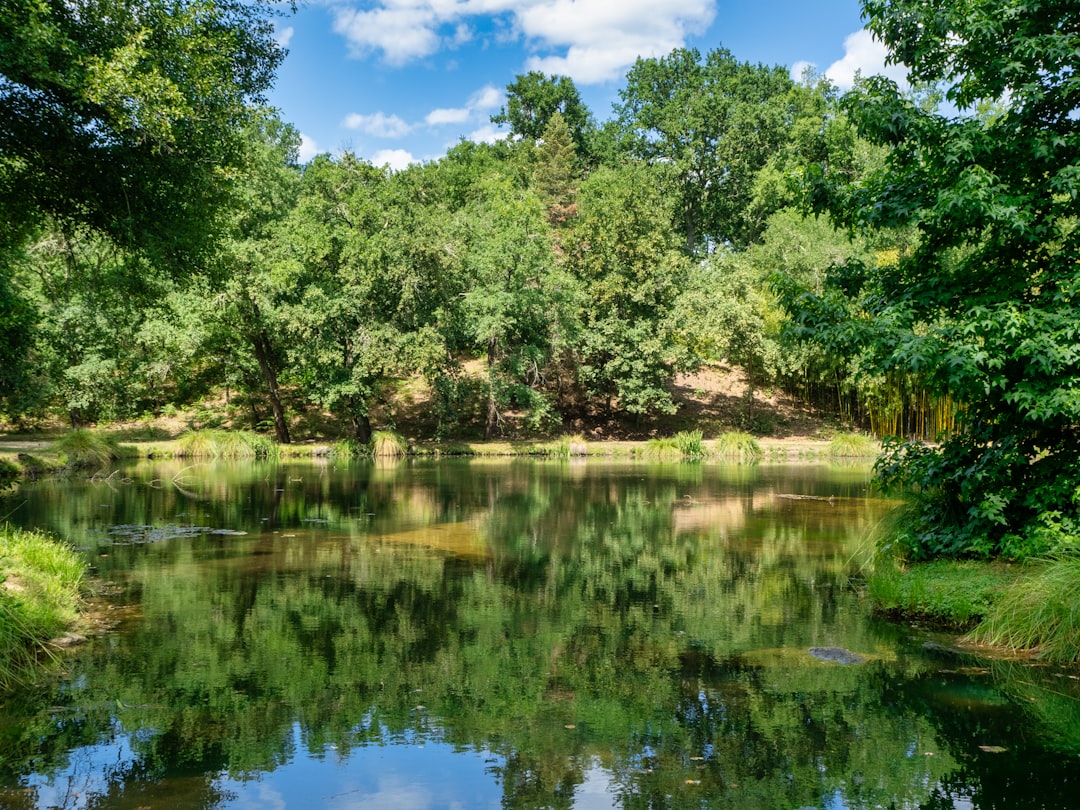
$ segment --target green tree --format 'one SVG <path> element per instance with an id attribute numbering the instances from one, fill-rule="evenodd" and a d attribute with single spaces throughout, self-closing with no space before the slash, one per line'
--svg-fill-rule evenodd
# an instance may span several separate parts
<path id="1" fill-rule="evenodd" d="M 556 227 L 566 225 L 576 214 L 576 194 L 582 178 L 576 149 L 568 126 L 562 115 L 556 111 L 544 131 L 542 140 L 537 149 L 538 154 L 533 178 L 536 189 L 546 205 L 549 223 Z"/>
<path id="2" fill-rule="evenodd" d="M 952 118 L 923 108 L 882 77 L 869 78 L 844 104 L 863 136 L 891 148 L 883 169 L 858 183 L 833 189 L 831 209 L 845 224 L 868 229 L 913 225 L 919 242 L 892 263 L 846 267 L 831 279 L 865 315 L 856 326 L 831 324 L 811 308 L 806 318 L 824 332 L 846 329 L 867 350 L 877 369 L 918 371 L 935 392 L 962 402 L 961 427 L 936 449 L 901 444 L 880 463 L 884 479 L 916 483 L 924 493 L 906 536 L 913 554 L 1025 554 L 1044 551 L 1053 529 L 1080 530 L 1080 355 L 1077 337 L 1080 282 L 1080 80 L 1074 67 L 1080 42 L 1080 9 L 1073 3 L 996 0 L 960 5 L 864 0 L 871 30 L 891 49 L 893 60 L 909 65 L 913 81 L 945 84 L 947 97 L 962 113 Z M 992 115 L 973 114 L 998 101 L 1002 107 Z"/>
<path id="3" fill-rule="evenodd" d="M 670 201 L 662 196 L 658 181 L 659 169 L 642 164 L 630 164 L 620 169 L 600 168 L 593 172 L 582 185 L 568 264 L 582 285 L 581 333 L 573 349 L 578 363 L 578 376 L 588 393 L 628 413 L 672 412 L 674 408 L 667 386 L 676 371 L 688 364 L 689 354 L 677 338 L 679 329 L 674 317 L 676 300 L 687 281 L 689 262 L 679 250 L 677 235 L 673 232 Z"/>
<path id="4" fill-rule="evenodd" d="M 491 176 L 478 185 L 475 202 L 459 214 L 463 251 L 463 269 L 469 285 L 462 298 L 463 319 L 475 345 L 485 352 L 488 379 L 485 438 L 492 438 L 501 423 L 501 409 L 512 403 L 528 408 L 537 427 L 552 416 L 550 405 L 539 390 L 566 307 L 561 292 L 566 288 L 555 268 L 555 256 L 541 201 L 530 189 L 515 188 L 505 177 Z"/>
<path id="5" fill-rule="evenodd" d="M 15 229 L 50 219 L 64 227 L 76 222 L 105 234 L 125 246 L 152 250 L 158 263 L 175 266 L 204 254 L 219 221 L 219 206 L 231 193 L 230 173 L 242 157 L 242 125 L 269 86 L 285 52 L 275 43 L 269 2 L 236 0 L 105 0 L 101 2 L 49 0 L 3 0 L 0 12 L 0 216 Z"/>
<path id="6" fill-rule="evenodd" d="M 584 154 L 588 135 L 593 127 L 592 117 L 571 78 L 564 76 L 548 76 L 539 71 L 531 71 L 517 76 L 507 87 L 507 102 L 498 114 L 491 116 L 491 122 L 498 124 L 508 124 L 512 134 L 535 142 L 541 139 L 553 115 L 559 112 L 569 129 L 579 153 Z"/>
<path id="7" fill-rule="evenodd" d="M 638 59 L 628 73 L 625 87 L 620 91 L 621 103 L 615 106 L 620 133 L 612 136 L 633 156 L 668 168 L 672 177 L 671 195 L 678 201 L 677 218 L 688 252 L 696 252 L 711 243 L 744 246 L 760 234 L 748 212 L 755 176 L 768 159 L 784 143 L 792 119 L 788 96 L 793 84 L 785 68 L 740 63 L 725 49 L 710 50 L 703 63 L 697 49 L 677 49 L 664 58 Z"/>

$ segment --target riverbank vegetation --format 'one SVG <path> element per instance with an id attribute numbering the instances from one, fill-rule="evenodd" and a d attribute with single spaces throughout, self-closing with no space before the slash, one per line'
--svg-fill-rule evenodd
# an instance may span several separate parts
<path id="1" fill-rule="evenodd" d="M 0 689 L 7 689 L 32 677 L 42 660 L 53 654 L 51 640 L 76 624 L 81 603 L 81 585 L 87 564 L 75 550 L 41 533 L 20 530 L 5 524 L 0 526 Z"/>
<path id="2" fill-rule="evenodd" d="M 942 559 L 1024 560 L 1073 553 L 1080 537 L 1080 352 L 1076 352 L 1080 280 L 1080 82 L 1073 67 L 1080 13 L 1068 4 L 992 1 L 944 10 L 913 0 L 863 0 L 869 28 L 909 70 L 912 88 L 869 76 L 843 96 L 822 75 L 793 80 L 783 67 L 747 64 L 726 50 L 680 49 L 633 64 L 609 119 L 598 121 L 567 77 L 528 73 L 511 81 L 499 116 L 511 136 L 494 144 L 462 142 L 437 159 L 392 172 L 348 151 L 298 162 L 299 134 L 261 102 L 284 52 L 273 41 L 267 5 L 230 3 L 220 19 L 204 4 L 150 2 L 156 40 L 128 27 L 128 14 L 85 14 L 65 5 L 28 11 L 3 25 L 13 47 L 0 50 L 0 104 L 13 118 L 0 135 L 0 209 L 7 224 L 0 243 L 0 413 L 15 427 L 67 422 L 72 428 L 166 415 L 213 401 L 199 428 L 244 427 L 287 447 L 298 439 L 401 452 L 380 430 L 403 435 L 403 443 L 493 440 L 561 443 L 564 436 L 653 440 L 652 453 L 694 457 L 735 430 L 759 436 L 779 429 L 755 405 L 755 392 L 774 389 L 839 422 L 891 438 L 877 466 L 879 482 L 911 492 L 913 506 L 888 542 L 904 563 Z M 720 363 L 743 370 L 746 394 L 719 424 L 656 428 L 677 411 L 676 381 Z M 193 455 L 233 454 L 217 436 L 185 439 Z M 87 72 L 73 61 L 83 46 L 95 50 L 103 68 Z"/>

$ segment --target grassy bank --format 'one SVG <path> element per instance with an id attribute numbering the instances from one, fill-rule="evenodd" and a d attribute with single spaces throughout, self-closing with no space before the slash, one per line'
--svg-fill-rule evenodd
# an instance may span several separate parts
<path id="1" fill-rule="evenodd" d="M 1011 653 L 1029 654 L 1044 661 L 1056 663 L 1080 663 L 1080 556 L 1071 555 L 1019 564 L 965 560 L 942 560 L 902 566 L 894 561 L 879 562 L 866 577 L 867 594 L 875 611 L 896 620 L 915 622 L 966 633 L 965 641 Z"/>
<path id="2" fill-rule="evenodd" d="M 86 567 L 84 561 L 73 549 L 38 532 L 26 531 L 0 524 L 0 690 L 31 679 L 43 659 L 50 655 L 50 640 L 71 628 L 77 620 L 80 603 L 80 588 Z"/>

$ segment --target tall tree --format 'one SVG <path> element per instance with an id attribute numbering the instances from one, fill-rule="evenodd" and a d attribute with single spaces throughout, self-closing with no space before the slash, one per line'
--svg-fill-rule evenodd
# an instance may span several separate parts
<path id="1" fill-rule="evenodd" d="M 658 168 L 632 163 L 619 169 L 597 168 L 582 185 L 568 266 L 582 284 L 581 332 L 575 347 L 580 379 L 588 393 L 627 413 L 673 412 L 674 408 L 667 386 L 676 371 L 682 368 L 688 359 L 687 347 L 677 338 L 679 329 L 675 319 L 675 303 L 688 278 L 689 263 L 678 248 L 678 236 L 673 230 L 669 201 L 662 196 L 657 179 Z"/>
<path id="2" fill-rule="evenodd" d="M 242 158 L 242 124 L 268 87 L 284 54 L 273 38 L 272 3 L 252 0 L 2 0 L 0 14 L 0 216 L 14 228 L 38 222 L 47 216 L 65 228 L 73 223 L 94 228 L 126 246 L 152 250 L 158 263 L 181 263 L 203 254 L 219 223 L 219 205 L 231 193 L 230 172 Z"/>
<path id="3" fill-rule="evenodd" d="M 788 96 L 793 84 L 785 68 L 740 63 L 725 49 L 710 50 L 703 62 L 697 49 L 678 49 L 663 58 L 638 59 L 629 72 L 615 109 L 621 134 L 616 139 L 636 157 L 667 168 L 673 180 L 672 192 L 678 202 L 678 217 L 688 253 L 698 251 L 710 243 L 743 246 L 758 237 L 761 228 L 747 213 L 755 175 L 786 139 L 792 116 Z"/>
<path id="4" fill-rule="evenodd" d="M 928 4 L 915 0 L 863 0 L 871 30 L 891 49 L 892 61 L 908 65 L 913 81 L 945 83 L 948 98 L 962 114 L 950 118 L 918 106 L 884 78 L 872 77 L 844 103 L 863 135 L 891 148 L 883 170 L 860 183 L 833 190 L 832 212 L 846 223 L 858 227 L 915 226 L 919 243 L 892 263 L 848 267 L 833 278 L 868 316 L 855 332 L 882 369 L 918 369 L 935 389 L 962 402 L 961 428 L 936 448 L 901 446 L 881 464 L 886 477 L 918 483 L 925 495 L 906 535 L 913 554 L 1021 554 L 1044 550 L 1048 538 L 1080 529 L 1080 355 L 1077 328 L 1080 318 L 1080 82 L 1075 55 L 1080 47 L 1080 6 L 1064 0 L 985 0 L 963 4 Z M 976 114 L 983 105 L 1000 101 L 1004 110 L 991 116 Z"/>
<path id="5" fill-rule="evenodd" d="M 593 126 L 591 114 L 581 98 L 576 86 L 570 78 L 565 76 L 549 76 L 539 71 L 532 71 L 517 76 L 507 87 L 507 102 L 498 114 L 491 116 L 491 122 L 499 124 L 508 124 L 513 135 L 528 139 L 533 142 L 540 140 L 553 115 L 558 112 L 563 118 L 580 153 L 584 154 L 588 134 Z"/>

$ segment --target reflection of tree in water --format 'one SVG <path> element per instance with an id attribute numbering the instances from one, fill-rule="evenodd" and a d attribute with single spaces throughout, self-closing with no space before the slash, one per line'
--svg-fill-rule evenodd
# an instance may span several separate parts
<path id="1" fill-rule="evenodd" d="M 47 698 L 64 711 L 50 715 L 41 699 L 8 724 L 6 785 L 32 770 L 57 772 L 72 748 L 129 733 L 135 764 L 112 772 L 109 795 L 147 790 L 149 780 L 210 781 L 217 772 L 239 775 L 271 770 L 295 758 L 294 728 L 311 753 L 333 745 L 342 759 L 361 746 L 393 744 L 405 734 L 498 753 L 506 759 L 496 770 L 507 807 L 570 807 L 589 773 L 601 767 L 626 807 L 813 806 L 836 794 L 851 808 L 918 802 L 957 765 L 919 710 L 881 698 L 896 673 L 918 674 L 919 658 L 895 658 L 890 645 L 864 618 L 846 586 L 852 543 L 874 516 L 869 505 L 817 503 L 767 520 L 767 492 L 819 484 L 769 480 L 735 485 L 702 473 L 665 475 L 632 467 L 570 479 L 556 466 L 504 465 L 476 468 L 460 465 L 458 501 L 441 469 L 395 470 L 392 484 L 350 471 L 347 484 L 308 477 L 271 495 L 261 479 L 221 489 L 228 508 L 212 502 L 206 508 L 257 522 L 276 496 L 277 529 L 226 540 L 202 538 L 118 549 L 112 573 L 140 598 L 141 617 L 78 660 L 78 684 Z M 481 536 L 486 552 L 459 555 L 423 547 L 424 520 L 462 532 Z M 806 656 L 807 646 L 839 643 L 879 657 L 860 668 L 826 664 Z M 726 524 L 685 522 L 688 493 L 695 503 L 723 505 Z M 302 532 L 314 507 L 329 523 Z M 355 512 L 376 505 L 375 519 L 359 520 Z"/>

